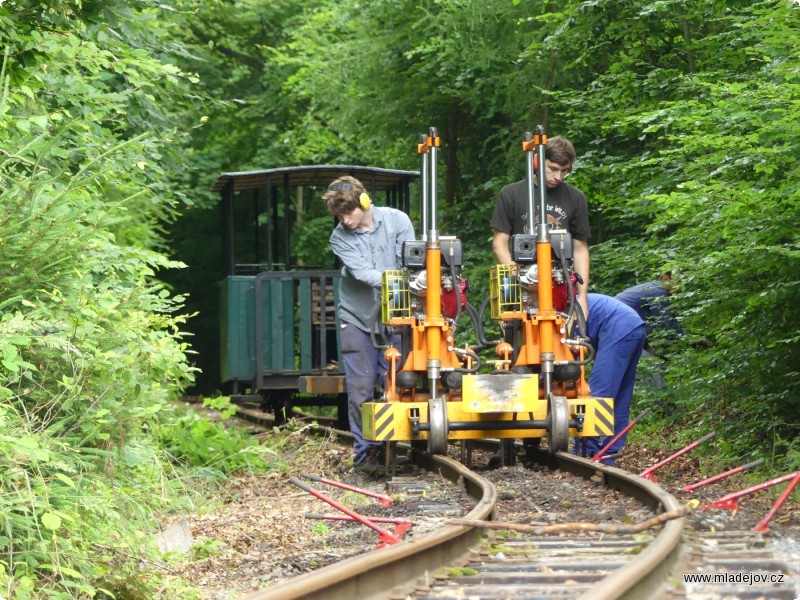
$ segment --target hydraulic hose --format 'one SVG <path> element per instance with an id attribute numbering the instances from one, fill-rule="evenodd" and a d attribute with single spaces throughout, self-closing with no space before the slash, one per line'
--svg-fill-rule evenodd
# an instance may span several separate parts
<path id="1" fill-rule="evenodd" d="M 483 317 L 491 299 L 487 297 L 481 304 L 480 308 L 477 311 L 474 306 L 468 303 L 467 304 L 467 308 L 471 315 L 475 324 L 478 340 L 481 348 L 490 347 L 494 346 L 504 340 L 502 338 L 496 341 L 488 341 L 485 336 L 485 331 L 483 325 Z"/>
<path id="2" fill-rule="evenodd" d="M 373 347 L 377 349 L 386 349 L 389 345 L 383 326 L 379 328 L 381 339 L 382 337 L 383 344 L 379 344 L 376 338 L 376 330 L 378 323 L 378 315 L 380 311 L 380 306 L 378 306 L 376 310 L 372 315 L 370 321 L 370 336 Z"/>
<path id="3" fill-rule="evenodd" d="M 466 306 L 467 312 L 469 314 L 475 328 L 478 341 L 478 349 L 489 347 L 489 342 L 485 339 L 482 326 L 478 318 L 478 315 L 475 307 L 468 302 Z"/>
<path id="4" fill-rule="evenodd" d="M 581 306 L 576 300 L 575 291 L 572 285 L 569 275 L 569 271 L 566 259 L 562 256 L 561 261 L 561 265 L 568 291 L 569 300 L 568 311 L 567 315 L 576 314 L 579 328 L 581 335 L 588 335 L 588 331 L 586 319 Z M 580 338 L 571 342 L 587 349 L 587 355 L 584 359 L 576 361 L 569 361 L 568 364 L 583 365 L 587 365 L 594 359 L 595 351 L 591 344 Z M 580 280 L 580 274 L 576 273 L 576 277 Z M 566 332 L 568 337 L 570 332 Z"/>
<path id="5" fill-rule="evenodd" d="M 561 263 L 562 271 L 568 292 L 569 301 L 567 313 L 568 316 L 573 313 L 576 300 L 574 290 L 570 278 L 569 270 L 566 258 L 564 257 L 562 252 Z"/>
<path id="6" fill-rule="evenodd" d="M 571 340 L 569 344 L 573 344 L 581 346 L 587 349 L 587 355 L 584 359 L 580 360 L 569 361 L 567 364 L 582 365 L 587 365 L 594 359 L 595 351 L 591 344 L 581 339 Z"/>
<path id="7" fill-rule="evenodd" d="M 481 368 L 482 364 L 480 357 L 474 352 L 470 350 L 466 349 L 454 348 L 454 351 L 460 356 L 468 356 L 472 358 L 475 362 L 474 366 L 468 369 L 464 368 L 455 368 L 454 371 L 461 373 L 476 373 Z"/>

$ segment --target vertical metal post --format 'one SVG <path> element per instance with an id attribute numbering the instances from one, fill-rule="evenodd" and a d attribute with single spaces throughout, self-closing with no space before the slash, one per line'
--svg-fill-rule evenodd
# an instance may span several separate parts
<path id="1" fill-rule="evenodd" d="M 234 217 L 234 188 L 233 179 L 229 178 L 221 192 L 221 217 L 223 225 L 222 233 L 223 239 L 223 246 L 222 250 L 223 254 L 223 276 L 231 276 L 235 274 Z"/>
<path id="2" fill-rule="evenodd" d="M 546 200 L 545 151 L 547 139 L 543 125 L 537 125 L 535 135 L 526 134 L 522 145 L 526 155 L 526 167 L 529 198 L 529 228 L 535 227 L 538 288 L 537 292 L 538 302 L 537 317 L 539 321 L 541 379 L 543 383 L 545 394 L 549 396 L 552 392 L 555 357 L 556 324 L 554 318 L 552 284 L 552 250 L 547 222 Z M 538 180 L 535 187 L 533 177 L 534 173 L 532 151 L 536 151 L 537 168 L 534 172 Z M 537 193 L 537 210 L 533 213 L 533 192 L 535 188 Z"/>
<path id="3" fill-rule="evenodd" d="M 292 262 L 290 252 L 291 235 L 290 208 L 290 199 L 289 174 L 285 172 L 284 177 L 283 194 L 284 216 L 284 258 L 285 270 L 288 271 L 292 269 Z"/>
<path id="4" fill-rule="evenodd" d="M 258 217 L 260 208 L 260 188 L 253 188 L 253 211 L 254 215 L 253 222 L 253 229 L 254 241 L 253 248 L 254 254 L 253 258 L 254 264 L 259 265 L 261 261 L 260 244 L 260 230 Z"/>
<path id="5" fill-rule="evenodd" d="M 267 270 L 274 270 L 275 250 L 275 243 L 274 236 L 277 219 L 277 212 L 275 208 L 276 204 L 275 199 L 276 190 L 272 185 L 272 180 L 269 176 L 267 180 L 266 197 L 267 204 L 265 209 L 267 220 Z"/>
<path id="6" fill-rule="evenodd" d="M 534 156 L 536 149 L 535 145 L 533 141 L 533 136 L 530 132 L 526 132 L 523 137 L 523 149 L 525 154 L 526 174 L 526 180 L 528 196 L 528 233 L 532 235 L 536 234 L 536 222 L 535 217 L 536 213 L 535 206 L 535 188 L 534 183 L 536 175 L 533 164 Z"/>
<path id="7" fill-rule="evenodd" d="M 429 218 L 430 222 L 430 231 L 435 232 L 437 228 L 436 216 L 437 206 L 437 158 L 439 143 L 439 138 L 436 128 L 431 127 L 428 134 L 430 151 L 430 214 Z"/>
<path id="8" fill-rule="evenodd" d="M 426 242 L 426 259 L 427 281 L 426 309 L 428 326 L 426 330 L 427 342 L 427 373 L 430 384 L 431 399 L 436 399 L 438 395 L 438 382 L 441 372 L 441 355 L 442 329 L 443 323 L 441 309 L 441 252 L 436 220 L 437 204 L 436 186 L 437 160 L 439 141 L 437 130 L 431 126 L 428 135 L 430 171 L 430 226 Z"/>
<path id="9" fill-rule="evenodd" d="M 427 238 L 428 222 L 429 188 L 429 160 L 430 148 L 428 144 L 428 136 L 422 133 L 419 138 L 418 151 L 422 157 L 421 166 L 421 240 L 426 242 Z"/>

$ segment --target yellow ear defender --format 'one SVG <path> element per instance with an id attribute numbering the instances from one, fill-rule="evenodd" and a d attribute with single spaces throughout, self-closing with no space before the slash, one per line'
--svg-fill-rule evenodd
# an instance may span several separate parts
<path id="1" fill-rule="evenodd" d="M 337 181 L 331 184 L 328 188 L 329 191 L 342 191 L 355 193 L 356 191 L 350 183 Z M 372 203 L 370 197 L 365 191 L 359 194 L 359 202 L 361 209 L 365 211 L 369 209 Z"/>

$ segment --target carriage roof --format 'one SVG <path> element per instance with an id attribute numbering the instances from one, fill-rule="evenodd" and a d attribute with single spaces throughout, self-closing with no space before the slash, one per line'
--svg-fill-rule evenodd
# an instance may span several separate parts
<path id="1" fill-rule="evenodd" d="M 381 191 L 393 189 L 399 184 L 418 178 L 420 172 L 351 165 L 309 165 L 305 166 L 292 166 L 261 170 L 221 173 L 212 186 L 212 191 L 221 192 L 229 184 L 233 186 L 233 191 L 239 191 L 269 187 L 296 186 L 326 186 L 335 179 L 345 175 L 356 177 L 371 191 Z"/>

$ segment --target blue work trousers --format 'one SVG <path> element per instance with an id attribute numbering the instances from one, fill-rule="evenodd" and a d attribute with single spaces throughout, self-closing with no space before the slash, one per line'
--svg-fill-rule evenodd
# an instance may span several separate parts
<path id="1" fill-rule="evenodd" d="M 361 408 L 363 403 L 374 400 L 376 385 L 385 388 L 388 363 L 384 356 L 384 349 L 379 349 L 374 347 L 370 334 L 349 323 L 342 322 L 339 330 L 348 401 L 348 417 L 351 432 L 354 438 L 354 464 L 359 464 L 366 459 L 367 449 L 371 446 L 382 447 L 382 443 L 363 440 L 362 415 Z M 399 349 L 400 335 L 396 335 L 389 339 Z M 377 342 L 383 341 L 379 337 Z"/>
<path id="2" fill-rule="evenodd" d="M 597 350 L 588 384 L 591 396 L 598 397 L 614 398 L 614 431 L 615 435 L 621 432 L 630 422 L 630 407 L 633 395 L 637 365 L 641 356 L 646 336 L 644 326 L 642 325 L 620 340 L 606 347 L 601 344 Z M 586 455 L 591 457 L 601 449 L 611 440 L 611 437 L 585 438 Z M 620 451 L 624 445 L 627 434 L 618 439 L 603 455 L 612 454 Z"/>

